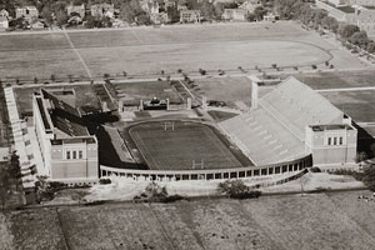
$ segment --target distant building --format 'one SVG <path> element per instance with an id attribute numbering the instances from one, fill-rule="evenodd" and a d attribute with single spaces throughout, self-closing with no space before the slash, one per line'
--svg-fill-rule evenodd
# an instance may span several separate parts
<path id="1" fill-rule="evenodd" d="M 36 30 L 41 30 L 45 28 L 45 24 L 44 23 L 40 21 L 37 21 L 35 22 L 30 25 L 31 29 Z"/>
<path id="2" fill-rule="evenodd" d="M 83 4 L 79 5 L 68 5 L 66 8 L 66 10 L 69 17 L 72 13 L 76 13 L 79 14 L 80 17 L 83 18 L 85 17 L 85 5 Z"/>
<path id="3" fill-rule="evenodd" d="M 9 12 L 7 10 L 3 9 L 1 10 L 0 11 L 0 16 L 1 16 L 5 17 L 9 19 Z"/>
<path id="4" fill-rule="evenodd" d="M 33 116 L 36 135 L 44 166 L 44 171 L 51 180 L 72 184 L 95 183 L 98 179 L 98 143 L 96 137 L 89 134 L 88 130 L 84 125 L 81 111 L 68 103 L 69 98 L 61 95 L 76 95 L 71 91 L 64 91 L 61 93 L 50 92 L 43 89 L 39 92 L 34 94 L 33 99 Z"/>
<path id="5" fill-rule="evenodd" d="M 243 9 L 224 9 L 224 14 L 223 12 L 222 19 L 223 19 L 227 21 L 246 21 L 247 16 L 248 12 L 247 10 Z"/>
<path id="6" fill-rule="evenodd" d="M 265 21 L 269 21 L 273 22 L 277 20 L 279 20 L 280 17 L 277 15 L 272 14 L 274 13 L 270 13 L 266 15 L 263 17 L 264 22 Z"/>
<path id="7" fill-rule="evenodd" d="M 1 16 L 0 17 L 0 31 L 4 31 L 9 28 L 9 22 L 7 17 Z"/>
<path id="8" fill-rule="evenodd" d="M 317 7 L 326 10 L 330 16 L 334 17 L 337 21 L 346 23 L 356 25 L 362 30 L 366 31 L 368 35 L 372 36 L 375 35 L 375 7 L 368 6 L 352 5 L 345 5 L 335 6 L 323 1 L 317 0 L 316 3 Z"/>
<path id="9" fill-rule="evenodd" d="M 180 23 L 200 23 L 201 19 L 201 14 L 199 10 L 181 10 L 180 13 Z"/>
<path id="10" fill-rule="evenodd" d="M 248 0 L 244 2 L 239 6 L 239 9 L 241 9 L 245 10 L 250 13 L 253 13 L 256 8 L 262 6 L 260 1 L 258 0 Z"/>
<path id="11" fill-rule="evenodd" d="M 20 18 L 23 17 L 29 22 L 38 18 L 39 14 L 39 13 L 36 7 L 34 6 L 24 6 L 26 7 L 22 7 L 16 8 L 16 18 Z"/>
<path id="12" fill-rule="evenodd" d="M 97 4 L 91 5 L 90 9 L 92 17 L 93 16 L 97 16 L 102 17 L 104 16 L 108 17 L 113 18 L 114 16 L 115 11 L 114 4 L 110 4 L 104 3 L 102 4 Z"/>

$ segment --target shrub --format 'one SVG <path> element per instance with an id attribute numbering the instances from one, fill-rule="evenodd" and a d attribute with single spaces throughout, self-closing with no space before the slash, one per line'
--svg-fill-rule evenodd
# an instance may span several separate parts
<path id="1" fill-rule="evenodd" d="M 315 69 L 313 70 L 317 69 L 317 66 L 315 65 L 310 66 L 313 68 L 311 69 Z"/>
<path id="2" fill-rule="evenodd" d="M 199 68 L 199 73 L 202 75 L 206 75 L 207 71 L 206 73 L 206 70 Z"/>
<path id="3" fill-rule="evenodd" d="M 107 184 L 111 184 L 111 179 L 107 178 L 103 178 L 99 180 L 99 184 L 106 185 Z"/>
<path id="4" fill-rule="evenodd" d="M 261 191 L 257 190 L 254 190 L 244 184 L 242 180 L 227 180 L 227 181 L 220 183 L 219 182 L 218 189 L 219 193 L 223 193 L 229 197 L 229 198 L 238 199 L 246 199 L 257 198 L 261 195 Z"/>
<path id="5" fill-rule="evenodd" d="M 314 167 L 310 168 L 310 171 L 313 173 L 318 173 L 322 172 L 320 168 L 318 167 Z"/>

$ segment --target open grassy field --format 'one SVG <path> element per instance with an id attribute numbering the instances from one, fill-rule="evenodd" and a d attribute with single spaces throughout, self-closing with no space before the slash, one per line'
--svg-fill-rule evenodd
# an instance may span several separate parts
<path id="1" fill-rule="evenodd" d="M 27 87 L 15 88 L 14 91 L 17 102 L 17 105 L 19 113 L 24 115 L 27 114 L 32 114 L 32 98 L 34 91 L 38 91 L 42 88 L 49 90 L 53 90 L 74 89 L 76 97 L 76 107 L 93 106 L 91 107 L 101 108 L 101 103 L 92 86 L 88 84 L 83 84 L 79 85 L 75 84 L 73 85 L 56 86 L 50 85 L 46 85 L 38 87 Z"/>
<path id="2" fill-rule="evenodd" d="M 296 78 L 305 83 L 314 89 L 328 89 L 341 88 L 358 87 L 362 87 L 375 86 L 375 70 L 361 70 L 359 71 L 350 71 L 344 72 L 340 71 L 336 72 L 314 73 L 302 74 L 295 75 Z"/>
<path id="3" fill-rule="evenodd" d="M 204 169 L 212 169 L 240 167 L 243 166 L 240 162 L 227 146 L 210 127 L 197 123 L 174 121 L 174 132 L 169 124 L 167 132 L 164 129 L 164 122 L 151 122 L 133 126 L 129 130 L 129 134 L 149 167 L 154 170 L 172 170 L 181 169 L 187 170 L 192 169 L 192 162 L 200 163 L 202 159 L 204 163 Z"/>
<path id="4" fill-rule="evenodd" d="M 52 73 L 58 78 L 73 74 L 75 78 L 86 77 L 90 74 L 96 77 L 102 77 L 104 73 L 121 76 L 124 70 L 130 75 L 149 74 L 158 74 L 162 69 L 167 72 L 175 72 L 180 68 L 188 72 L 203 68 L 207 70 L 230 69 L 235 69 L 239 66 L 253 69 L 255 65 L 268 67 L 275 63 L 281 66 L 285 66 L 321 64 L 330 59 L 338 68 L 349 67 L 363 67 L 359 60 L 351 55 L 346 51 L 340 50 L 314 33 L 303 30 L 298 24 L 291 22 L 278 22 L 274 24 L 268 23 L 196 25 L 182 25 L 157 28 L 152 27 L 117 30 L 108 30 L 74 31 L 65 34 L 61 32 L 46 32 L 39 34 L 8 34 L 0 36 L 0 72 L 1 78 L 9 78 L 32 79 L 36 76 L 40 79 L 48 79 Z"/>
<path id="5" fill-rule="evenodd" d="M 6 244 L 12 244 L 14 249 L 43 249 L 180 249 L 270 249 L 274 250 L 347 249 L 375 249 L 375 217 L 373 213 L 375 202 L 356 199 L 360 195 L 371 195 L 369 191 L 354 191 L 350 192 L 322 194 L 275 196 L 262 197 L 256 200 L 241 201 L 221 199 L 193 201 L 183 201 L 170 204 L 108 204 L 96 206 L 67 207 L 20 211 L 5 214 L 6 226 L 0 229 L 4 234 L 13 236 L 6 242 L 0 242 L 0 248 Z"/>
<path id="6" fill-rule="evenodd" d="M 357 122 L 375 122 L 375 90 L 362 90 L 358 91 L 343 91 L 323 92 L 320 93 L 327 98 L 332 103 L 337 107 L 342 110 L 350 116 Z"/>

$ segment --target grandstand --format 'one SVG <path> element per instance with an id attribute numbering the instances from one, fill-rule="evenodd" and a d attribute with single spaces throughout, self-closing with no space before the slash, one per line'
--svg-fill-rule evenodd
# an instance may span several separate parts
<path id="1" fill-rule="evenodd" d="M 343 120 L 344 114 L 323 97 L 307 86 L 293 77 L 289 77 L 272 91 L 260 99 L 257 104 L 251 111 L 222 122 L 219 125 L 225 132 L 241 149 L 256 165 L 263 165 L 296 159 L 312 153 L 305 147 L 306 128 L 311 125 L 343 124 Z M 349 159 L 346 155 L 344 159 Z"/>

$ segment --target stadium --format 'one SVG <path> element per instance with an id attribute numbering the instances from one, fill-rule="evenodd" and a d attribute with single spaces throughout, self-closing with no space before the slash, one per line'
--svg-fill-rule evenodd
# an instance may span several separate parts
<path id="1" fill-rule="evenodd" d="M 353 163 L 357 149 L 357 131 L 351 119 L 322 96 L 297 79 L 290 77 L 282 81 L 267 81 L 259 77 L 251 76 L 251 97 L 251 105 L 248 110 L 239 110 L 223 106 L 223 102 L 208 101 L 207 97 L 188 90 L 190 86 L 182 81 L 162 81 L 132 84 L 110 82 L 71 86 L 61 89 L 38 88 L 39 92 L 33 89 L 33 109 L 34 131 L 37 143 L 39 154 L 34 151 L 29 164 L 35 164 L 39 173 L 44 173 L 52 180 L 74 184 L 96 183 L 100 178 L 113 175 L 136 179 L 157 180 L 203 180 L 260 177 L 282 174 L 297 175 L 311 166 L 329 167 L 334 166 L 341 166 Z M 88 105 L 86 101 L 80 101 L 78 97 L 82 93 L 89 93 L 91 97 L 96 96 L 97 100 Z M 231 114 L 224 119 L 216 120 L 210 115 L 213 110 L 217 114 Z M 208 104 L 221 103 L 216 108 Z M 22 106 L 17 109 L 23 114 Z M 145 86 L 153 91 L 145 91 Z"/>

